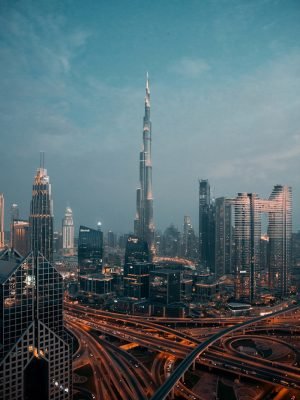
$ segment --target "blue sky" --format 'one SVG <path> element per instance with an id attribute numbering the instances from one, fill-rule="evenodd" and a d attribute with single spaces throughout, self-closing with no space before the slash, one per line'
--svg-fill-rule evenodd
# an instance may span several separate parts
<path id="1" fill-rule="evenodd" d="M 104 229 L 125 232 L 132 229 L 135 212 L 135 192 L 138 182 L 138 157 L 142 142 L 142 128 L 145 76 L 148 70 L 150 75 L 152 112 L 154 213 L 157 227 L 163 229 L 171 222 L 181 228 L 184 215 L 190 215 L 197 227 L 197 178 L 209 178 L 215 196 L 233 196 L 240 191 L 256 192 L 267 197 L 276 183 L 293 185 L 294 198 L 294 230 L 300 229 L 300 189 L 299 185 L 300 155 L 300 3 L 292 0 L 230 1 L 155 0 L 149 1 L 24 1 L 2 0 L 0 4 L 0 127 L 1 137 L 0 160 L 0 191 L 5 195 L 7 215 L 11 202 L 19 203 L 22 217 L 28 217 L 33 176 L 39 162 L 39 151 L 46 151 L 46 164 L 53 187 L 55 219 L 58 228 L 67 202 L 72 207 L 76 224 L 95 225 L 98 220 L 102 220 Z"/>

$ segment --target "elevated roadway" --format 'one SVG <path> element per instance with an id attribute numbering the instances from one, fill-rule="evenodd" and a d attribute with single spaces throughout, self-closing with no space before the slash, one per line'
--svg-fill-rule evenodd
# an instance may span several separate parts
<path id="1" fill-rule="evenodd" d="M 183 377 L 185 373 L 191 366 L 198 357 L 212 345 L 229 334 L 241 330 L 251 325 L 253 325 L 265 320 L 271 319 L 277 316 L 283 315 L 283 314 L 298 310 L 300 307 L 295 305 L 275 312 L 264 316 L 257 317 L 241 323 L 237 325 L 227 328 L 211 336 L 211 337 L 195 347 L 188 355 L 179 365 L 171 375 L 160 388 L 156 391 L 151 400 L 164 400 L 174 388 L 179 380 Z"/>

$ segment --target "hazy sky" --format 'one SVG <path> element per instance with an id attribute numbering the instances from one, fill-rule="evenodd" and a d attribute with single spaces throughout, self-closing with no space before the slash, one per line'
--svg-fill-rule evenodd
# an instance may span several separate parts
<path id="1" fill-rule="evenodd" d="M 33 177 L 39 164 L 39 151 L 46 151 L 46 165 L 52 184 L 56 226 L 60 227 L 65 207 L 69 203 L 73 211 L 76 224 L 95 225 L 98 220 L 102 221 L 104 230 L 126 232 L 133 229 L 136 188 L 138 184 L 138 159 L 141 146 L 146 70 L 150 74 L 153 166 L 154 216 L 157 227 L 163 229 L 172 222 L 181 229 L 184 215 L 190 215 L 197 228 L 198 178 L 209 178 L 215 196 L 233 196 L 240 191 L 256 192 L 268 197 L 274 184 L 288 184 L 293 186 L 294 216 L 294 230 L 300 228 L 300 2 L 296 0 L 223 0 L 126 0 L 28 1 L 0 0 L 0 191 L 5 195 L 7 223 L 10 203 L 19 203 L 22 218 L 28 217 Z"/>

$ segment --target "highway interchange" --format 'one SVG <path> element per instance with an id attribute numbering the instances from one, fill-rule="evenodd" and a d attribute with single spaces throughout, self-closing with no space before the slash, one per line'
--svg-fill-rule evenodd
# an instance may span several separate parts
<path id="1" fill-rule="evenodd" d="M 67 326 L 78 338 L 80 346 L 74 356 L 74 373 L 86 365 L 91 367 L 93 384 L 89 388 L 75 385 L 75 390 L 81 391 L 82 399 L 107 399 L 119 400 L 142 399 L 162 400 L 166 398 L 175 398 L 207 400 L 185 382 L 186 371 L 201 368 L 217 375 L 231 375 L 239 380 L 245 380 L 281 390 L 281 393 L 287 393 L 287 400 L 290 393 L 300 393 L 300 371 L 298 367 L 299 357 L 298 346 L 300 338 L 299 307 L 294 305 L 269 315 L 250 319 L 242 317 L 228 318 L 202 318 L 191 320 L 184 319 L 172 320 L 168 319 L 140 317 L 107 312 L 77 304 L 65 302 L 65 319 Z M 273 357 L 263 357 L 259 354 L 243 350 L 246 342 L 253 346 L 273 348 Z"/>

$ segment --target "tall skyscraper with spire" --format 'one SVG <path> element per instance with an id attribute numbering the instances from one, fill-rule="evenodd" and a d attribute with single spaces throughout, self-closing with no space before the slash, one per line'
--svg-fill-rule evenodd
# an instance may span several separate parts
<path id="1" fill-rule="evenodd" d="M 0 400 L 72 400 L 72 364 L 71 339 L 64 327 L 63 318 L 63 279 L 52 263 L 53 216 L 51 194 L 51 188 L 47 172 L 44 168 L 43 157 L 34 179 L 30 218 L 31 236 L 31 252 L 24 258 L 16 258 L 16 252 L 9 252 L 5 255 L 0 256 L 0 307 L 1 311 L 0 324 Z"/>
<path id="2" fill-rule="evenodd" d="M 154 237 L 153 205 L 152 180 L 152 167 L 151 144 L 152 140 L 150 114 L 150 95 L 149 78 L 147 73 L 146 85 L 145 108 L 145 113 L 143 121 L 143 147 L 140 153 L 140 163 L 139 176 L 140 184 L 137 190 L 136 207 L 136 217 L 134 223 L 134 230 L 136 235 L 141 239 L 146 241 L 152 254 L 155 252 Z"/>
<path id="3" fill-rule="evenodd" d="M 29 218 L 31 233 L 31 249 L 34 254 L 41 253 L 50 262 L 54 261 L 53 260 L 53 203 L 51 193 L 51 185 L 47 171 L 44 167 L 43 155 L 41 158 L 41 164 L 36 173 L 33 184 L 31 205 L 30 212 L 30 220 Z"/>

